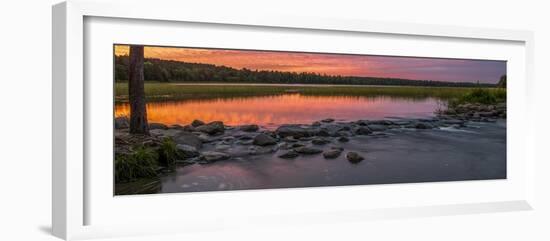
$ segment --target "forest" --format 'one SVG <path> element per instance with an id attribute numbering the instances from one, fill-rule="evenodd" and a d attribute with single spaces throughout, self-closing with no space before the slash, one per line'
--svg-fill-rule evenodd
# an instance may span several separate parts
<path id="1" fill-rule="evenodd" d="M 353 85 L 385 85 L 408 86 L 427 86 L 450 87 L 495 87 L 499 84 L 474 83 L 470 82 L 450 82 L 430 80 L 417 80 L 393 78 L 366 77 L 348 76 L 339 76 L 314 73 L 305 73 L 259 70 L 251 70 L 246 68 L 238 69 L 225 66 L 218 66 L 210 64 L 192 63 L 170 60 L 166 60 L 151 58 L 145 58 L 144 63 L 144 77 L 145 81 L 165 82 L 179 82 L 198 83 L 202 82 L 223 83 L 266 83 L 289 84 L 330 84 Z M 129 56 L 115 56 L 115 68 L 114 77 L 116 82 L 126 82 L 128 79 Z"/>

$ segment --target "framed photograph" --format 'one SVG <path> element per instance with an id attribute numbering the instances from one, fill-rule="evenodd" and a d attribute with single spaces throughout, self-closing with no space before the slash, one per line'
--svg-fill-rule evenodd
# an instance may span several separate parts
<path id="1" fill-rule="evenodd" d="M 533 40 L 532 32 L 338 19 L 316 19 L 274 15 L 210 14 L 200 9 L 190 9 L 182 3 L 137 3 L 128 8 L 120 1 L 100 2 L 74 0 L 53 6 L 54 143 L 53 152 L 53 229 L 56 236 L 66 239 L 196 231 L 246 226 L 267 227 L 305 222 L 336 222 L 352 219 L 362 220 L 522 210 L 532 210 L 534 174 L 533 132 L 529 127 Z"/>

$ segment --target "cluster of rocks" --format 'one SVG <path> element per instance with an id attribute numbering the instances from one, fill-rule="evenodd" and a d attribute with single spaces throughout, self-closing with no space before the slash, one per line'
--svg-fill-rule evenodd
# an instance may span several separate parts
<path id="1" fill-rule="evenodd" d="M 501 119 L 506 118 L 506 103 L 504 102 L 493 105 L 489 105 L 474 103 L 469 103 L 461 104 L 454 106 L 450 106 L 445 110 L 439 112 L 438 116 L 442 118 L 447 118 L 463 120 L 474 121 L 489 122 L 493 122 L 497 119 Z"/>
<path id="2" fill-rule="evenodd" d="M 359 153 L 345 150 L 342 146 L 360 136 L 382 137 L 390 135 L 392 129 L 431 129 L 444 127 L 463 128 L 470 121 L 492 121 L 498 118 L 503 118 L 506 114 L 505 105 L 486 106 L 471 104 L 466 104 L 447 110 L 432 118 L 422 118 L 410 119 L 391 117 L 381 120 L 360 120 L 352 122 L 338 122 L 330 118 L 304 125 L 292 124 L 283 125 L 274 130 L 267 130 L 255 124 L 236 126 L 226 126 L 222 121 L 215 121 L 208 123 L 197 120 L 188 125 L 166 125 L 158 123 L 150 123 L 150 136 L 137 136 L 128 134 L 128 120 L 124 117 L 115 118 L 115 152 L 126 152 L 131 151 L 131 145 L 140 144 L 152 146 L 159 145 L 164 138 L 170 138 L 174 141 L 182 159 L 177 162 L 184 164 L 206 164 L 224 160 L 241 158 L 248 155 L 260 155 L 277 153 L 278 158 L 291 159 L 301 156 L 314 155 L 321 155 L 326 159 L 334 159 L 340 157 L 345 152 L 345 159 L 352 163 L 357 163 L 365 159 Z"/>

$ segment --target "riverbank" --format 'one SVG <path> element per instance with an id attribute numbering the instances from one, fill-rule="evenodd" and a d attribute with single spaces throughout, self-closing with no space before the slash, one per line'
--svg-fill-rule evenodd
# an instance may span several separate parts
<path id="1" fill-rule="evenodd" d="M 140 179 L 136 182 L 116 184 L 117 194 L 229 190 L 292 187 L 347 185 L 439 181 L 494 179 L 506 177 L 506 123 L 504 119 L 495 119 L 484 122 L 437 118 L 429 119 L 395 119 L 389 118 L 384 120 L 360 121 L 341 123 L 329 119 L 308 125 L 286 126 L 272 132 L 264 130 L 253 125 L 239 126 L 224 126 L 223 134 L 219 124 L 199 125 L 192 132 L 190 127 L 164 127 L 154 124 L 156 129 L 151 130 L 153 138 L 161 139 L 166 137 L 174 139 L 183 152 L 192 157 L 178 160 L 176 168 L 170 171 L 160 171 L 154 179 Z M 349 152 L 357 153 L 356 159 L 349 159 Z M 126 131 L 121 129 L 116 132 L 120 134 Z"/>
<path id="2" fill-rule="evenodd" d="M 228 126 L 218 120 L 207 124 L 197 120 L 186 126 L 176 125 L 169 126 L 158 123 L 150 124 L 152 135 L 140 138 L 127 133 L 127 119 L 118 117 L 115 121 L 115 138 L 116 146 L 115 151 L 116 155 L 134 153 L 137 146 L 144 146 L 151 149 L 155 153 L 161 153 L 166 152 L 166 146 L 172 147 L 174 154 L 172 158 L 173 166 L 167 165 L 160 165 L 154 169 L 154 173 L 146 172 L 144 176 L 136 176 L 118 180 L 117 194 L 126 194 L 133 193 L 132 185 L 124 184 L 145 178 L 155 178 L 165 176 L 171 176 L 174 171 L 181 172 L 181 168 L 192 167 L 197 165 L 207 167 L 215 163 L 230 163 L 234 162 L 266 160 L 270 158 L 292 161 L 307 159 L 337 160 L 344 161 L 350 165 L 357 165 L 369 158 L 370 153 L 363 151 L 364 147 L 372 146 L 379 141 L 372 139 L 386 138 L 399 139 L 409 132 L 439 133 L 456 135 L 456 133 L 467 132 L 483 123 L 491 124 L 504 122 L 497 110 L 491 116 L 483 111 L 480 115 L 459 113 L 455 115 L 443 114 L 430 118 L 409 118 L 389 117 L 377 120 L 360 120 L 343 122 L 328 118 L 308 124 L 282 125 L 276 129 L 270 130 L 254 124 L 235 126 Z M 159 192 L 158 188 L 152 188 L 151 183 L 158 183 L 154 181 L 149 181 L 146 189 L 136 183 L 140 193 Z M 484 110 L 484 106 L 475 110 Z M 389 150 L 394 147 L 388 146 Z M 505 135 L 505 126 L 503 130 Z"/>
<path id="3" fill-rule="evenodd" d="M 182 122 L 177 114 L 175 123 L 188 123 L 188 125 L 151 123 L 149 136 L 132 135 L 128 133 L 128 119 L 119 116 L 115 120 L 115 195 L 145 193 L 201 191 L 313 186 L 323 186 L 431 181 L 469 180 L 506 178 L 506 91 L 502 89 L 487 89 L 475 88 L 442 102 L 441 108 L 437 108 L 432 104 L 426 106 L 429 110 L 420 117 L 413 117 L 411 110 L 420 106 L 420 102 L 399 102 L 394 105 L 379 105 L 369 101 L 336 97 L 306 98 L 300 97 L 303 93 L 284 94 L 289 99 L 275 101 L 271 97 L 262 102 L 257 99 L 247 104 L 224 104 L 217 102 L 209 108 L 215 112 L 209 114 L 201 112 L 199 116 L 211 116 L 208 123 L 195 119 Z M 258 110 L 264 110 L 283 119 L 263 122 L 235 120 L 236 116 L 253 116 L 252 121 L 263 115 Z M 325 174 L 344 169 L 349 178 L 334 179 Z M 186 118 L 196 109 L 185 107 L 166 108 L 171 111 L 182 112 Z M 315 113 L 330 113 L 342 119 L 327 118 L 318 120 L 323 115 L 311 120 Z M 281 113 L 272 111 L 279 109 L 271 103 L 302 103 L 296 106 L 286 104 Z M 371 169 L 365 170 L 365 164 L 388 168 L 375 173 Z M 381 115 L 371 118 L 373 113 L 383 114 L 385 109 L 391 109 L 396 116 Z M 213 118 L 216 112 L 233 114 L 220 119 Z M 269 176 L 269 180 L 257 180 L 257 175 Z M 422 166 L 427 170 L 414 169 L 410 163 Z M 249 106 L 253 110 L 243 111 L 241 106 Z M 231 124 L 223 123 L 221 119 L 235 121 Z M 318 89 L 330 90 L 334 88 L 314 87 Z M 331 169 L 319 169 L 328 164 Z M 353 106 L 342 113 L 337 111 Z M 303 114 L 309 117 L 305 119 L 298 118 Z M 285 178 L 294 182 L 278 181 Z M 407 169 L 416 170 L 409 175 Z M 400 113 L 401 108 L 406 108 L 406 112 Z M 370 177 L 363 177 L 364 173 L 369 173 Z M 166 112 L 172 117 L 174 112 Z M 321 177 L 328 178 L 323 183 Z M 291 168 L 304 168 L 297 171 Z M 160 113 L 152 111 L 153 116 Z M 197 105 L 204 107 L 204 102 Z M 288 120 L 297 121 L 289 124 Z"/>
<path id="4" fill-rule="evenodd" d="M 352 86 L 336 85 L 332 86 L 322 85 L 301 85 L 269 84 L 258 85 L 254 84 L 244 85 L 233 85 L 206 83 L 201 84 L 145 83 L 145 90 L 147 101 L 164 101 L 171 100 L 204 99 L 256 96 L 278 95 L 288 93 L 298 93 L 310 96 L 354 96 L 377 97 L 381 96 L 412 99 L 435 98 L 446 100 L 459 97 L 473 90 L 475 88 L 457 87 L 436 87 L 414 86 Z M 115 83 L 115 102 L 122 103 L 128 100 L 128 83 Z M 482 88 L 491 91 L 498 90 L 495 88 Z"/>

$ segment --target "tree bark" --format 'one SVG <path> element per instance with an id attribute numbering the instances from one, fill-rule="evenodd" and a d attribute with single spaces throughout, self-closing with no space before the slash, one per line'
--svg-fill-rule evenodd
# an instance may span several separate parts
<path id="1" fill-rule="evenodd" d="M 149 135 L 149 127 L 147 119 L 144 85 L 144 47 L 140 45 L 131 45 L 129 53 L 129 91 L 130 113 L 130 134 L 142 134 Z"/>

